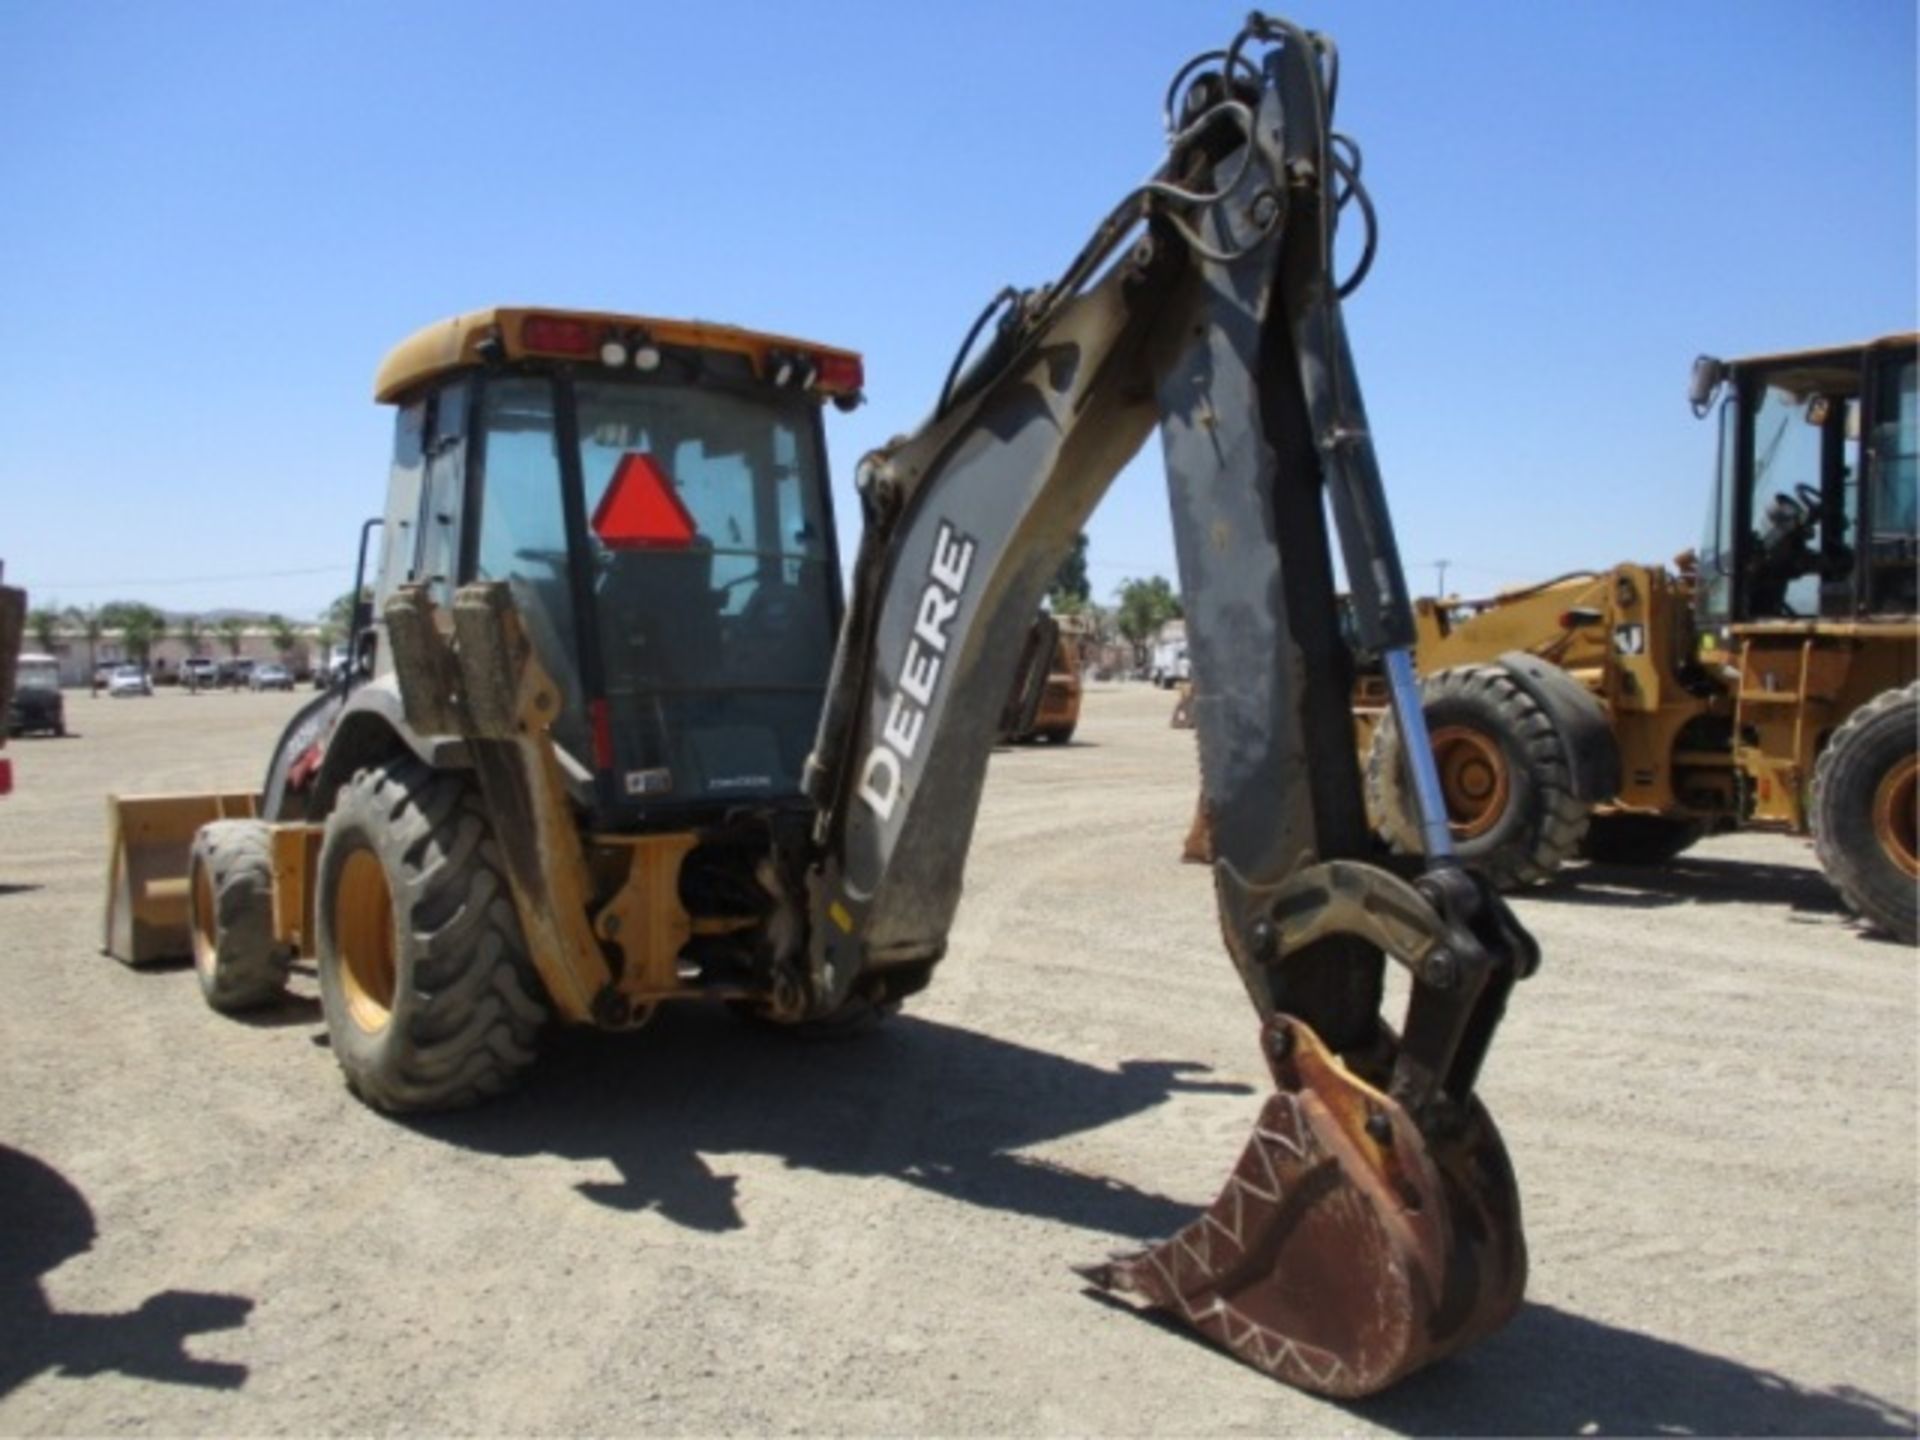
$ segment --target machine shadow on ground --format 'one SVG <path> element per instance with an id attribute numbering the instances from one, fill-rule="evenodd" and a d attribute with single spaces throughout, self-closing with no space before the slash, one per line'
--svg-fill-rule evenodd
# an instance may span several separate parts
<path id="1" fill-rule="evenodd" d="M 1462 1355 L 1418 1373 L 1383 1395 L 1351 1405 L 1356 1415 L 1409 1435 L 1819 1435 L 1874 1436 L 1913 1435 L 1919 1416 L 1888 1400 L 1844 1386 L 1829 1390 L 1805 1387 L 1783 1376 L 1660 1338 L 1567 1313 L 1551 1306 L 1528 1303 L 1509 1326 Z"/>
<path id="2" fill-rule="evenodd" d="M 195 1359 L 186 1353 L 185 1343 L 196 1335 L 243 1326 L 255 1302 L 243 1296 L 166 1290 L 150 1297 L 135 1311 L 117 1314 L 64 1313 L 54 1308 L 41 1281 L 66 1261 L 91 1249 L 98 1234 L 93 1212 L 80 1192 L 52 1167 L 22 1152 L 0 1145 L 0 1398 L 47 1369 L 69 1376 L 89 1376 L 109 1372 L 158 1381 L 223 1389 L 237 1389 L 248 1377 L 247 1366 Z"/>
<path id="3" fill-rule="evenodd" d="M 1525 899 L 1572 905 L 1657 909 L 1684 903 L 1758 905 L 1812 915 L 1843 915 L 1844 909 L 1830 883 L 1819 872 L 1803 867 L 1685 855 L 1661 866 L 1635 866 L 1593 863 L 1566 870 L 1554 883 L 1524 892 Z"/>
<path id="4" fill-rule="evenodd" d="M 1248 1086 L 1207 1080 L 1205 1067 L 1173 1061 L 1128 1060 L 1111 1071 L 930 1020 L 902 1016 L 859 1040 L 811 1043 L 706 1007 L 681 1007 L 637 1037 L 561 1032 L 521 1093 L 473 1110 L 409 1120 L 418 1132 L 448 1143 L 510 1157 L 538 1154 L 612 1163 L 622 1179 L 577 1187 L 592 1202 L 628 1211 L 651 1211 L 688 1228 L 717 1232 L 743 1227 L 736 1177 L 716 1172 L 706 1157 L 748 1152 L 781 1158 L 788 1166 L 847 1176 L 892 1178 L 969 1204 L 1053 1220 L 1109 1235 L 1153 1239 L 1185 1224 L 1211 1195 L 1186 1203 L 1011 1152 L 1143 1113 L 1177 1093 L 1252 1094 Z M 1236 1156 L 1219 1157 L 1223 1178 Z"/>

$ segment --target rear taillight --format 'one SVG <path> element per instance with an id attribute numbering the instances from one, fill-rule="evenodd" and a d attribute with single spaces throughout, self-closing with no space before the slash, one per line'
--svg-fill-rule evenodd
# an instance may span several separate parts
<path id="1" fill-rule="evenodd" d="M 612 771 L 615 761 L 609 704 L 604 698 L 589 701 L 588 710 L 590 723 L 592 752 L 596 768 L 601 771 Z"/>
<path id="2" fill-rule="evenodd" d="M 523 319 L 521 327 L 521 343 L 523 348 L 572 355 L 586 355 L 594 353 L 598 348 L 597 338 L 589 324 L 578 319 L 545 315 L 529 315 Z"/>
<path id="3" fill-rule="evenodd" d="M 816 354 L 816 387 L 827 392 L 857 393 L 864 387 L 864 369 L 862 359 L 856 355 L 830 354 Z"/>

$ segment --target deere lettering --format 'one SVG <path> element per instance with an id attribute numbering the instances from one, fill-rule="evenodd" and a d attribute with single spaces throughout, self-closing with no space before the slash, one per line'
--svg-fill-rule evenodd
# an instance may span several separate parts
<path id="1" fill-rule="evenodd" d="M 913 628 L 879 737 L 866 759 L 858 794 L 881 820 L 889 819 L 898 797 L 903 765 L 913 758 L 947 658 L 948 629 L 958 611 L 976 543 L 942 522 L 936 537 L 929 566 L 929 578 L 918 603 Z"/>

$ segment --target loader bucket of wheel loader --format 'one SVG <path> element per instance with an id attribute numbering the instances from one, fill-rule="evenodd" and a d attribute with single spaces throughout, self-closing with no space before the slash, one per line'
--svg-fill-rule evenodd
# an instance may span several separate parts
<path id="1" fill-rule="evenodd" d="M 1499 1327 L 1517 1309 L 1524 1290 L 1526 1260 L 1515 1181 L 1497 1131 L 1478 1102 L 1470 1102 L 1446 1135 L 1423 1137 L 1402 1106 L 1346 1069 L 1304 1024 L 1278 1015 L 1266 1029 L 1267 1051 L 1277 1084 L 1226 1187 L 1204 1214 L 1166 1242 L 1080 1271 L 1092 1284 L 1164 1312 L 1259 1369 L 1297 1388 L 1342 1398 L 1370 1394 Z"/>
<path id="2" fill-rule="evenodd" d="M 105 952 L 132 966 L 191 957 L 188 917 L 189 858 L 194 837 L 203 825 L 216 820 L 252 818 L 257 812 L 257 799 L 253 794 L 188 794 L 108 798 L 110 853 L 103 942 Z"/>

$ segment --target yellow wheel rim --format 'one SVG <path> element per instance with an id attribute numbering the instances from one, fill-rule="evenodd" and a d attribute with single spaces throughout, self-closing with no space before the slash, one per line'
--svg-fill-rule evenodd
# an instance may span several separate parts
<path id="1" fill-rule="evenodd" d="M 1464 726 L 1450 726 L 1433 731 L 1431 739 L 1450 826 L 1456 839 L 1469 840 L 1483 835 L 1495 825 L 1508 806 L 1510 789 L 1508 766 L 1497 742 L 1482 731 Z"/>
<path id="2" fill-rule="evenodd" d="M 211 980 L 216 967 L 217 945 L 217 921 L 211 876 L 207 865 L 198 861 L 192 866 L 191 945 L 195 967 Z"/>
<path id="3" fill-rule="evenodd" d="M 383 868 L 372 850 L 356 848 L 343 864 L 334 899 L 333 930 L 338 970 L 348 1014 L 357 1027 L 370 1034 L 381 1032 L 390 1022 L 397 985 L 395 954 L 396 941 L 392 899 Z"/>
<path id="4" fill-rule="evenodd" d="M 1920 807 L 1917 803 L 1920 775 L 1920 756 L 1910 755 L 1890 769 L 1877 786 L 1874 799 L 1873 820 L 1875 835 L 1883 849 L 1910 879 L 1920 879 Z"/>

